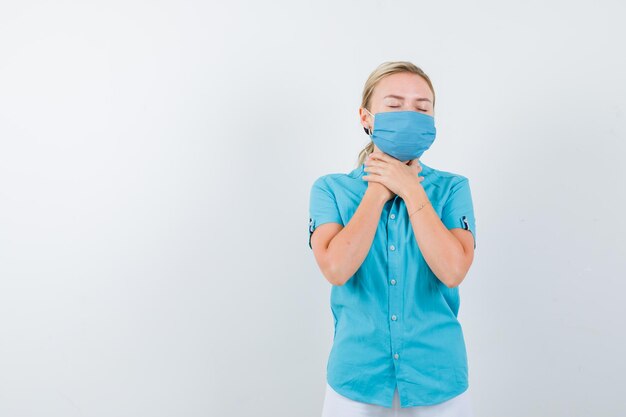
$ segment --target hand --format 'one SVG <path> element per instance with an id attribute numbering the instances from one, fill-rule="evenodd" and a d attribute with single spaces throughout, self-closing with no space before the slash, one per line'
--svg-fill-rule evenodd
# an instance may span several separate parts
<path id="1" fill-rule="evenodd" d="M 419 177 L 418 174 L 422 169 L 417 158 L 404 163 L 393 157 L 383 152 L 374 151 L 366 158 L 364 170 L 369 174 L 362 177 L 365 181 L 378 183 L 383 185 L 391 192 L 396 194 L 404 199 L 408 193 L 423 181 L 424 177 Z"/>

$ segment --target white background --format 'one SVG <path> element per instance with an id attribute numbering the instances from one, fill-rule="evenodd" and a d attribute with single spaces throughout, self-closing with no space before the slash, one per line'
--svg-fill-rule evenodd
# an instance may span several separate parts
<path id="1" fill-rule="evenodd" d="M 626 108 L 624 3 L 619 1 L 435 2 L 393 1 L 296 2 L 110 1 L 0 2 L 0 415 L 10 417 L 135 416 L 320 416 L 333 323 L 329 305 L 330 284 L 321 276 L 308 245 L 308 200 L 311 183 L 322 174 L 353 170 L 359 150 L 369 141 L 357 118 L 363 85 L 370 72 L 383 61 L 410 60 L 432 77 L 436 95 L 437 140 L 421 160 L 432 167 L 465 175 L 470 179 L 477 222 L 477 245 L 474 263 L 461 287 L 460 318 L 468 347 L 470 390 L 477 417 L 624 415 L 626 248 L 625 173 Z"/>

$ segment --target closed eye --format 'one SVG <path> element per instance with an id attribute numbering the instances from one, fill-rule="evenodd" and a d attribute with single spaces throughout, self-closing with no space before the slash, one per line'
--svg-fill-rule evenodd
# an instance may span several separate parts
<path id="1" fill-rule="evenodd" d="M 429 111 L 426 109 L 417 108 L 417 110 L 425 112 Z M 392 108 L 397 108 L 401 106 L 399 106 L 386 106 Z"/>

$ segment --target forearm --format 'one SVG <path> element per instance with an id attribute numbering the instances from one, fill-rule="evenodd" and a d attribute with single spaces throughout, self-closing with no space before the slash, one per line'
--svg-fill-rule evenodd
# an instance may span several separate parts
<path id="1" fill-rule="evenodd" d="M 405 197 L 405 204 L 409 214 L 416 212 L 409 218 L 416 240 L 424 259 L 436 276 L 449 287 L 456 286 L 463 276 L 464 252 L 462 244 L 448 229 L 441 220 L 432 205 L 428 204 L 421 209 L 415 212 L 421 205 L 429 201 L 426 193 L 421 185 L 411 190 L 410 194 Z"/>
<path id="2" fill-rule="evenodd" d="M 362 264 L 366 257 L 371 247 L 380 219 L 385 202 L 376 196 L 366 192 L 350 221 L 344 227 L 331 241 L 327 250 L 327 255 L 329 262 L 333 267 L 331 274 L 336 285 L 342 285 L 350 279 Z"/>

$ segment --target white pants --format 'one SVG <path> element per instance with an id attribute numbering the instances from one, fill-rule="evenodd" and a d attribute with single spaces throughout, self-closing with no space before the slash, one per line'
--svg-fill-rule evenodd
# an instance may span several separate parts
<path id="1" fill-rule="evenodd" d="M 361 402 L 350 399 L 336 392 L 327 382 L 322 417 L 473 417 L 471 402 L 468 390 L 446 401 L 434 405 L 416 406 L 401 408 L 397 386 L 394 393 L 392 409 L 378 405 Z"/>

